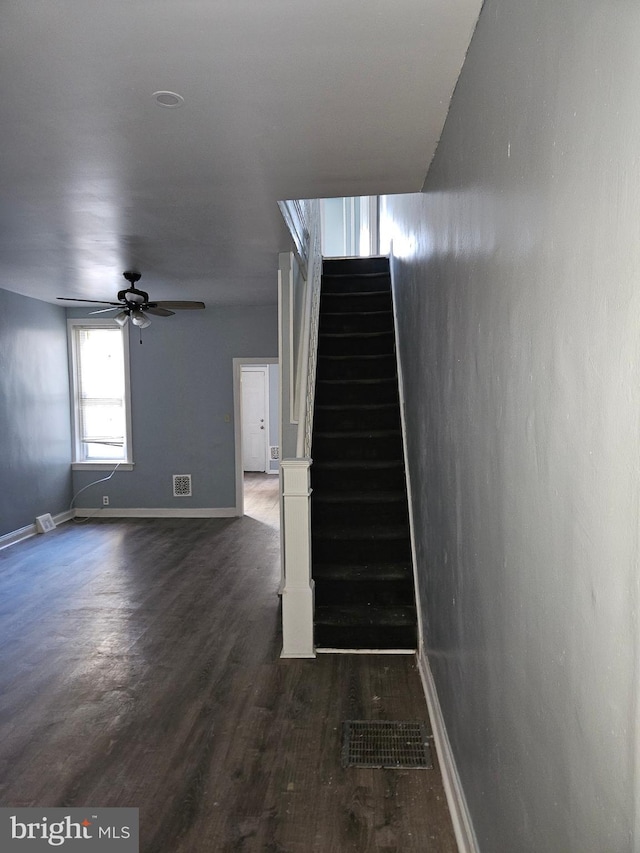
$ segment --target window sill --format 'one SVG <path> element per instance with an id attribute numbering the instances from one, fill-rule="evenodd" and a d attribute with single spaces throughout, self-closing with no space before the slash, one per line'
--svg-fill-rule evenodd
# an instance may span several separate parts
<path id="1" fill-rule="evenodd" d="M 117 471 L 130 471 L 134 469 L 134 463 L 130 462 L 121 462 L 118 466 L 118 462 L 73 462 L 71 465 L 72 470 L 97 471 L 112 471 L 117 467 Z"/>

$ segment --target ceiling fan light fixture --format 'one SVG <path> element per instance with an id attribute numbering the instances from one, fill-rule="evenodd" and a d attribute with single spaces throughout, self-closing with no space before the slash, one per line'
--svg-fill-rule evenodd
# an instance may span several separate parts
<path id="1" fill-rule="evenodd" d="M 167 317 L 174 315 L 176 310 L 191 309 L 205 309 L 205 302 L 189 300 L 150 301 L 149 294 L 145 291 L 140 290 L 134 286 L 141 279 L 141 273 L 133 270 L 128 270 L 122 274 L 129 284 L 128 288 L 121 289 L 117 294 L 117 301 L 85 299 L 79 299 L 68 297 L 58 297 L 59 300 L 73 302 L 85 302 L 108 306 L 90 313 L 97 314 L 118 311 L 114 318 L 116 322 L 123 329 L 128 320 L 140 329 L 146 328 L 152 323 L 146 312 L 154 316 Z"/>
<path id="2" fill-rule="evenodd" d="M 142 329 L 147 328 L 151 323 L 150 319 L 140 310 L 136 310 L 131 313 L 131 322 L 136 326 Z"/>

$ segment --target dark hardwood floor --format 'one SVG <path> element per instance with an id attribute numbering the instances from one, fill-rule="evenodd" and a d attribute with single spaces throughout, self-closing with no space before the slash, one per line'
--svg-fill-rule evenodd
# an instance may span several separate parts
<path id="1" fill-rule="evenodd" d="M 325 655 L 313 660 L 281 660 L 278 585 L 280 576 L 277 477 L 248 475 L 245 516 L 240 519 L 91 520 L 83 524 L 71 523 L 0 551 L 0 806 L 130 806 L 140 808 L 141 853 L 191 853 L 227 851 L 268 851 L 272 853 L 344 853 L 348 851 L 430 851 L 453 853 L 456 847 L 438 770 L 342 769 L 340 762 L 341 722 L 346 719 L 426 719 L 427 712 L 412 656 Z"/>

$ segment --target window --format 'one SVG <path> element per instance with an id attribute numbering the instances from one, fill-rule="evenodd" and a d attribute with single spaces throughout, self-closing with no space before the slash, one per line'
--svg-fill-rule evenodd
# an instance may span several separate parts
<path id="1" fill-rule="evenodd" d="M 107 468 L 119 463 L 131 467 L 131 447 L 128 342 L 127 332 L 112 320 L 68 320 L 69 332 L 73 402 L 74 450 L 73 464 L 79 467 Z"/>

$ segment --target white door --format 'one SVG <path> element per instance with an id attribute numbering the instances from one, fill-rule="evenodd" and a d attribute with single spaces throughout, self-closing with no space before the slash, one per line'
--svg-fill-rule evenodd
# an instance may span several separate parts
<path id="1" fill-rule="evenodd" d="M 243 470 L 265 472 L 267 468 L 267 431 L 268 368 L 264 366 L 252 367 L 242 368 L 241 374 L 242 402 L 242 436 Z"/>

